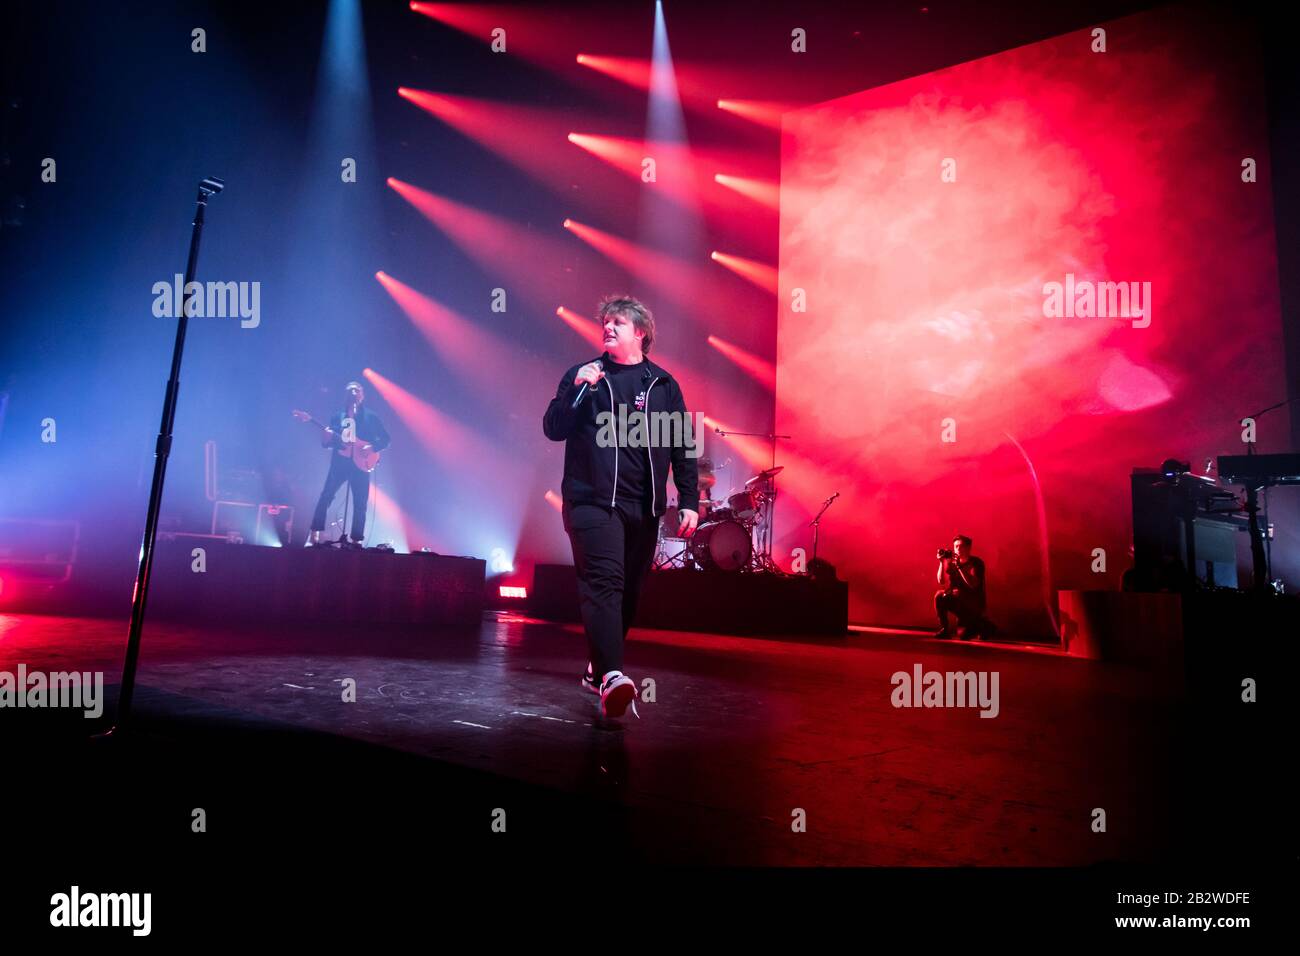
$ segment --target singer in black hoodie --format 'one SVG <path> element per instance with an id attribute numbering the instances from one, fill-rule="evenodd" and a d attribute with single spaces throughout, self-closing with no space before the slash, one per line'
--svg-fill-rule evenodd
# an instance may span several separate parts
<path id="1" fill-rule="evenodd" d="M 564 527 L 572 543 L 582 614 L 591 656 L 582 687 L 601 696 L 602 714 L 620 717 L 638 694 L 635 683 L 622 672 L 624 644 L 656 546 L 658 519 L 666 509 L 666 483 L 670 465 L 678 494 L 681 536 L 690 537 L 698 524 L 697 458 L 700 450 L 680 387 L 672 376 L 645 357 L 654 340 L 654 320 L 648 309 L 633 297 L 611 296 L 602 301 L 597 316 L 603 330 L 604 355 L 566 371 L 544 417 L 544 432 L 550 440 L 566 442 L 562 490 Z M 635 447 L 613 424 L 636 413 L 672 413 L 685 424 L 671 442 L 651 442 L 651 447 Z"/>

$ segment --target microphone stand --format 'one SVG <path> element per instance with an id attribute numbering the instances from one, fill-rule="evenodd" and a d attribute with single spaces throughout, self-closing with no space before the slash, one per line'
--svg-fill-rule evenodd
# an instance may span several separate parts
<path id="1" fill-rule="evenodd" d="M 818 513 L 810 523 L 814 533 L 813 539 L 812 560 L 809 566 L 811 573 L 817 559 L 819 528 L 821 518 L 835 499 L 839 497 L 839 492 L 836 492 L 826 500 Z"/>
<path id="2" fill-rule="evenodd" d="M 1253 414 L 1243 417 L 1255 420 L 1269 412 L 1285 406 L 1293 404 L 1300 400 L 1300 396 L 1282 401 Z M 1255 455 L 1255 442 L 1248 442 L 1247 455 Z"/>
<path id="3" fill-rule="evenodd" d="M 1261 488 L 1251 487 L 1247 489 L 1247 500 L 1248 526 L 1251 539 L 1251 550 L 1254 572 L 1253 590 L 1257 593 L 1267 593 L 1272 587 L 1271 554 L 1271 539 L 1268 535 L 1268 485 Z M 1293 404 L 1300 400 L 1299 396 L 1277 403 L 1246 417 L 1255 420 L 1268 412 Z M 1254 456 L 1256 442 L 1247 442 L 1247 456 Z M 1259 523 L 1259 512 L 1263 511 L 1264 523 L 1262 529 Z M 1263 507 L 1259 507 L 1259 493 L 1262 489 Z"/>
<path id="4" fill-rule="evenodd" d="M 200 241 L 208 199 L 224 189 L 224 182 L 214 177 L 203 180 L 199 185 L 190 244 L 169 378 L 166 387 L 156 449 L 150 496 L 133 595 L 131 618 L 121 683 L 114 725 L 104 736 L 120 733 L 128 722 L 133 698 L 140 644 L 152 567 L 158 522 L 178 400 L 179 377 L 189 316 L 187 290 L 196 273 Z"/>

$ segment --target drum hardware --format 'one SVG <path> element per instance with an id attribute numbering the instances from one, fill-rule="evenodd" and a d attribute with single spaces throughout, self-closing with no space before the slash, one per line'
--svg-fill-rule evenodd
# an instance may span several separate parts
<path id="1" fill-rule="evenodd" d="M 739 436 L 767 438 L 772 442 L 773 459 L 772 466 L 749 478 L 740 491 L 731 490 L 725 498 L 700 500 L 698 528 L 690 539 L 679 537 L 680 510 L 671 505 L 662 517 L 658 531 L 659 539 L 653 566 L 657 570 L 680 568 L 733 572 L 763 572 L 785 574 L 771 559 L 776 491 L 775 478 L 785 467 L 775 464 L 776 440 L 791 438 L 787 435 L 728 432 L 714 428 L 720 437 Z M 697 464 L 698 487 L 706 492 L 718 486 L 713 464 L 709 458 L 700 458 Z M 732 463 L 729 458 L 723 468 Z"/>
<path id="2" fill-rule="evenodd" d="M 688 549 L 689 539 L 660 537 L 652 569 L 657 570 L 664 570 L 690 567 L 692 559 Z"/>
<path id="3" fill-rule="evenodd" d="M 785 574 L 772 559 L 774 506 L 777 493 L 775 483 L 775 476 L 784 470 L 784 466 L 774 465 L 745 481 L 745 489 L 751 496 L 755 504 L 755 512 L 754 525 L 756 533 L 756 542 L 750 570 L 772 573 Z"/>
<path id="4" fill-rule="evenodd" d="M 769 482 L 778 474 L 784 470 L 784 466 L 775 466 L 754 476 L 746 481 L 745 486 L 748 489 L 762 483 Z"/>
<path id="5" fill-rule="evenodd" d="M 687 540 L 678 536 L 680 525 L 680 511 L 676 505 L 671 505 L 665 511 L 658 524 L 658 539 L 652 569 L 659 570 L 689 567 L 688 563 L 691 559 L 687 549 Z"/>
<path id="6" fill-rule="evenodd" d="M 703 498 L 700 503 L 700 519 L 694 535 L 688 539 L 679 537 L 680 509 L 674 504 L 666 510 L 659 523 L 659 540 L 653 567 L 657 570 L 680 568 L 728 572 L 765 572 L 785 574 L 771 559 L 772 517 L 776 491 L 773 479 L 785 466 L 776 466 L 746 480 L 742 490 L 715 501 Z"/>

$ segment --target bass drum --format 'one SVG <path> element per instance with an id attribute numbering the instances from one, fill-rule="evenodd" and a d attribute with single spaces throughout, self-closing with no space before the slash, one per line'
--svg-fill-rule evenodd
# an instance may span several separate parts
<path id="1" fill-rule="evenodd" d="M 737 571 L 749 565 L 752 555 L 752 542 L 750 534 L 741 523 L 731 520 L 722 520 L 700 527 L 690 539 L 689 550 L 690 555 L 697 565 L 706 570 Z"/>

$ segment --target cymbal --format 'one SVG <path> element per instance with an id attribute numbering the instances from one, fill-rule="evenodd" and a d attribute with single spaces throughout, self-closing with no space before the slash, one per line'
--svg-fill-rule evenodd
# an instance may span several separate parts
<path id="1" fill-rule="evenodd" d="M 769 480 L 783 470 L 785 466 L 776 466 L 761 472 L 746 481 L 745 486 L 747 488 L 754 484 Z"/>

